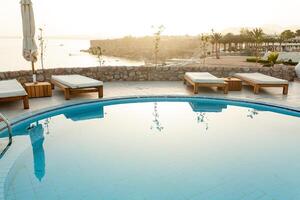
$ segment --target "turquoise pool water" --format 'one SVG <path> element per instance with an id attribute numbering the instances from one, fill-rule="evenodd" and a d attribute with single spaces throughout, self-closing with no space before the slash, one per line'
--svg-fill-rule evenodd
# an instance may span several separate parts
<path id="1" fill-rule="evenodd" d="M 13 128 L 13 143 L 1 159 L 0 164 L 9 166 L 7 174 L 0 181 L 4 199 L 41 200 L 71 199 L 136 200 L 294 200 L 300 200 L 300 113 L 283 108 L 233 101 L 211 99 L 181 98 L 141 98 L 96 102 L 56 109 L 30 117 L 15 124 Z M 0 136 L 4 138 L 8 136 L 5 130 Z"/>

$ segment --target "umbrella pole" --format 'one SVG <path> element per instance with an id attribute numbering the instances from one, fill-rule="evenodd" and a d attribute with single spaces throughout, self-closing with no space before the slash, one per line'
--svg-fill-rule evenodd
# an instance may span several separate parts
<path id="1" fill-rule="evenodd" d="M 34 67 L 34 63 L 32 60 L 31 65 L 32 65 L 33 79 L 33 83 L 34 83 L 38 82 L 36 80 L 36 75 Z"/>
<path id="2" fill-rule="evenodd" d="M 34 64 L 33 60 L 31 63 L 32 67 L 32 71 L 34 75 L 35 73 Z"/>

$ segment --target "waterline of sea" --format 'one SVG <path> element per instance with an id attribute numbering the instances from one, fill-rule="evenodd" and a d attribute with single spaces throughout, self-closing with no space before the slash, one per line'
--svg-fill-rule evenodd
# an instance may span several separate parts
<path id="1" fill-rule="evenodd" d="M 99 60 L 97 57 L 81 51 L 89 48 L 90 44 L 89 40 L 60 39 L 48 39 L 44 41 L 46 46 L 44 54 L 44 67 L 48 69 L 50 68 L 71 67 L 86 67 L 99 66 Z M 30 70 L 31 66 L 29 62 L 25 61 L 22 56 L 22 38 L 0 38 L 0 71 Z M 104 61 L 103 65 L 108 66 L 139 66 L 144 65 L 144 61 L 129 60 L 129 59 L 113 57 L 103 56 L 102 61 Z M 36 68 L 39 69 L 41 68 L 40 58 L 36 64 Z"/>

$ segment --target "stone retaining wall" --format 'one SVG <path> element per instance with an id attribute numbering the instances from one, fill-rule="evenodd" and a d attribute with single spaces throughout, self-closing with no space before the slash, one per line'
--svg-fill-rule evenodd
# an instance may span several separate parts
<path id="1" fill-rule="evenodd" d="M 139 67 L 98 67 L 76 68 L 65 68 L 49 69 L 45 70 L 46 79 L 49 80 L 52 75 L 75 74 L 79 74 L 100 80 L 105 81 L 103 82 L 110 81 L 178 81 L 183 79 L 185 72 L 209 72 L 214 75 L 220 77 L 226 77 L 232 74 L 240 72 L 258 72 L 276 77 L 290 81 L 293 81 L 296 76 L 295 67 L 291 66 L 277 65 L 273 67 L 224 67 L 218 66 L 214 67 L 194 66 L 185 66 L 175 67 L 161 66 L 155 67 L 153 66 L 149 67 L 145 66 Z M 14 71 L 12 72 L 0 72 L 0 80 L 12 79 L 16 78 L 22 83 L 32 81 L 32 76 L 31 71 Z M 38 81 L 42 81 L 43 77 L 41 72 L 38 72 Z"/>

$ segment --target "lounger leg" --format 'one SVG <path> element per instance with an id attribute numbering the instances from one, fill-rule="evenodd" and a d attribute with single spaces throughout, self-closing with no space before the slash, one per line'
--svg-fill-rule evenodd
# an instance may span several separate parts
<path id="1" fill-rule="evenodd" d="M 283 88 L 283 94 L 286 95 L 288 94 L 288 88 L 289 86 L 288 85 L 284 85 Z"/>
<path id="2" fill-rule="evenodd" d="M 259 89 L 260 89 L 259 85 L 255 85 L 254 88 L 254 94 L 258 94 L 259 93 Z"/>
<path id="3" fill-rule="evenodd" d="M 24 96 L 26 97 L 23 97 L 23 103 L 24 109 L 29 109 L 29 101 L 28 96 Z"/>
<path id="4" fill-rule="evenodd" d="M 70 90 L 71 89 L 67 88 L 64 90 L 65 100 L 70 100 Z"/>
<path id="5" fill-rule="evenodd" d="M 101 98 L 103 97 L 103 86 L 99 87 L 98 88 L 98 97 Z"/>
<path id="6" fill-rule="evenodd" d="M 228 90 L 229 90 L 228 84 L 225 84 L 223 88 L 224 94 L 228 94 Z"/>
<path id="7" fill-rule="evenodd" d="M 194 94 L 198 94 L 198 88 L 199 88 L 197 84 L 194 84 Z"/>

